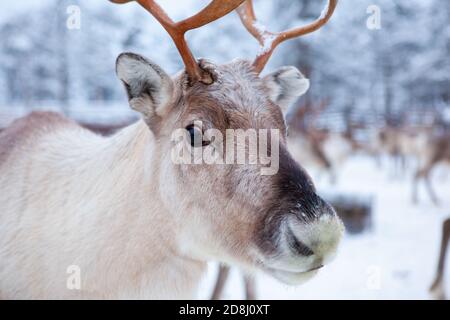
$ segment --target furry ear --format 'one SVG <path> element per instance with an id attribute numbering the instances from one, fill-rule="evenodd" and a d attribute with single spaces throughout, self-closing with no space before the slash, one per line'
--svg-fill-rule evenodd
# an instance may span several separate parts
<path id="1" fill-rule="evenodd" d="M 288 67 L 283 67 L 272 73 L 264 77 L 264 81 L 269 91 L 269 95 L 272 101 L 279 105 L 283 112 L 286 113 L 291 104 L 299 97 L 303 95 L 308 91 L 310 84 L 309 80 L 296 68 L 292 66 Z"/>
<path id="2" fill-rule="evenodd" d="M 132 53 L 123 53 L 117 58 L 116 65 L 116 71 L 118 78 L 122 81 L 127 92 L 131 108 L 141 113 L 150 127 L 163 117 L 170 110 L 174 89 L 174 85 L 172 79 L 160 67 L 149 60 L 139 55 Z"/>

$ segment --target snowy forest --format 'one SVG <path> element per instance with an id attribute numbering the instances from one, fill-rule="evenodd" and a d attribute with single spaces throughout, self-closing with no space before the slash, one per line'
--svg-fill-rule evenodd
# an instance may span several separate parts
<path id="1" fill-rule="evenodd" d="M 311 90 L 305 99 L 313 101 L 326 100 L 334 111 L 357 110 L 361 116 L 371 114 L 381 115 L 394 120 L 414 110 L 446 110 L 441 107 L 449 104 L 450 71 L 450 33 L 448 27 L 450 3 L 434 0 L 426 1 L 412 0 L 342 0 L 332 21 L 320 31 L 302 39 L 284 44 L 272 61 L 272 66 L 295 64 L 312 80 Z M 145 12 L 136 5 L 115 6 L 106 1 L 70 0 L 42 1 L 30 10 L 23 8 L 0 18 L 0 58 L 0 105 L 7 106 L 19 105 L 32 108 L 48 104 L 58 105 L 65 110 L 75 106 L 97 103 L 106 104 L 124 100 L 121 88 L 114 74 L 114 61 L 121 51 L 133 51 L 146 55 L 173 73 L 181 68 L 179 56 L 164 30 Z M 197 56 L 203 56 L 218 62 L 225 62 L 238 57 L 252 58 L 257 49 L 256 43 L 243 28 L 234 13 L 212 24 L 189 33 L 189 42 Z M 315 18 L 323 7 L 323 1 L 312 0 L 298 1 L 285 0 L 275 1 L 260 0 L 255 3 L 259 16 L 274 30 L 282 30 Z M 181 5 L 175 1 L 169 1 L 169 13 L 176 19 L 187 16 L 205 4 L 203 0 L 188 0 Z M 377 14 L 376 8 L 380 8 L 378 25 L 370 26 L 372 15 Z M 1 4 L 8 13 L 8 0 Z M 79 18 L 72 27 L 70 20 Z"/>
<path id="2" fill-rule="evenodd" d="M 348 217 L 342 248 L 335 261 L 320 272 L 317 278 L 298 288 L 289 289 L 265 275 L 254 276 L 256 297 L 270 299 L 410 299 L 446 298 L 445 291 L 450 292 L 450 281 L 434 275 L 447 258 L 439 257 L 442 223 L 450 214 L 450 1 L 434 0 L 340 0 L 335 13 L 325 26 L 312 34 L 281 44 L 266 68 L 266 73 L 285 65 L 295 65 L 311 82 L 309 91 L 292 106 L 287 117 L 290 132 L 293 154 L 312 176 L 322 195 Z M 84 124 L 122 126 L 137 118 L 136 113 L 129 108 L 126 94 L 115 72 L 116 57 L 123 52 L 136 52 L 151 59 L 172 75 L 184 68 L 180 56 L 169 36 L 153 17 L 135 3 L 117 5 L 105 0 L 23 0 L 19 1 L 5 0 L 0 5 L 0 130 L 17 118 L 35 110 L 56 110 Z M 258 43 L 245 29 L 235 12 L 215 22 L 187 33 L 187 40 L 196 57 L 205 57 L 217 63 L 224 63 L 237 58 L 253 59 L 258 51 Z M 254 0 L 255 9 L 260 20 L 271 30 L 278 31 L 311 22 L 319 16 L 326 0 Z M 208 0 L 158 0 L 176 22 L 204 8 Z M 241 271 L 232 269 L 229 282 L 221 298 L 240 299 L 245 297 Z M 202 286 L 200 298 L 209 298 L 217 273 L 217 265 L 212 263 Z M 422 177 L 427 184 L 419 186 L 418 196 L 413 183 Z"/>

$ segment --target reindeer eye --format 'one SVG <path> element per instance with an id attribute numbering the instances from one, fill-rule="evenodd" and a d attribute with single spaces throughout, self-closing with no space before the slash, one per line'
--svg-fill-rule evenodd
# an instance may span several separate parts
<path id="1" fill-rule="evenodd" d="M 198 128 L 194 125 L 190 125 L 185 129 L 189 132 L 190 138 L 190 143 L 192 147 L 199 147 L 206 146 L 210 144 L 210 141 L 204 140 L 203 132 Z"/>

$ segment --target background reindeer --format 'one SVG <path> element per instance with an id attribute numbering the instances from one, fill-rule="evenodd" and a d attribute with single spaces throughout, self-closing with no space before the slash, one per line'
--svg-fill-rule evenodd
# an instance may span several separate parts
<path id="1" fill-rule="evenodd" d="M 414 178 L 413 191 L 412 197 L 414 202 L 418 202 L 418 182 L 422 179 L 424 180 L 429 195 L 434 204 L 439 204 L 439 200 L 431 184 L 431 179 L 430 175 L 433 169 L 440 163 L 450 163 L 450 134 L 446 132 L 432 135 L 427 139 L 426 144 L 422 150 L 419 162 L 420 164 L 417 170 Z"/>
<path id="2" fill-rule="evenodd" d="M 323 102 L 318 105 L 312 105 L 311 103 L 307 103 L 296 109 L 290 120 L 288 143 L 291 152 L 296 160 L 302 163 L 309 168 L 317 168 L 321 171 L 328 172 L 332 181 L 335 179 L 335 175 L 333 165 L 324 148 L 324 143 L 327 137 L 328 132 L 322 130 L 318 130 L 315 125 L 317 118 L 320 114 L 327 106 L 327 102 Z"/>
<path id="3" fill-rule="evenodd" d="M 337 172 L 349 156 L 363 147 L 356 141 L 350 128 L 343 132 L 334 132 L 326 128 L 321 128 L 317 125 L 318 119 L 328 106 L 330 101 L 323 101 L 315 106 L 308 102 L 295 110 L 289 121 L 289 136 L 288 140 L 290 149 L 295 158 L 304 165 L 307 169 L 317 168 L 320 173 L 326 172 L 329 176 L 331 183 L 336 183 L 337 177 Z"/>
<path id="4" fill-rule="evenodd" d="M 450 242 L 450 219 L 446 219 L 443 223 L 442 228 L 442 238 L 440 248 L 440 255 L 439 253 L 437 272 L 434 280 L 430 288 L 430 292 L 435 299 L 446 299 L 446 295 L 444 287 L 444 277 L 446 256 L 449 240 Z"/>
<path id="5" fill-rule="evenodd" d="M 211 296 L 211 300 L 220 300 L 223 296 L 225 286 L 229 278 L 230 272 L 230 267 L 221 265 L 219 269 L 217 277 L 213 291 Z M 245 296 L 245 300 L 257 300 L 256 285 L 256 280 L 251 276 L 243 274 L 242 276 L 244 287 Z"/>
<path id="6" fill-rule="evenodd" d="M 116 68 L 118 77 L 124 84 L 131 108 L 139 112 L 143 118 L 110 137 L 100 137 L 55 113 L 34 113 L 15 122 L 0 135 L 0 275 L 0 298 L 194 298 L 207 261 L 215 260 L 249 270 L 263 270 L 286 284 L 298 284 L 314 276 L 335 254 L 343 229 L 342 223 L 331 206 L 319 197 L 309 176 L 292 158 L 286 149 L 284 110 L 309 88 L 309 83 L 296 68 L 285 67 L 263 77 L 259 75 L 277 45 L 284 41 L 316 30 L 329 20 L 338 1 L 330 0 L 325 13 L 312 24 L 281 33 L 254 33 L 255 19 L 250 1 L 241 6 L 241 17 L 248 30 L 262 42 L 270 34 L 274 42 L 252 63 L 240 59 L 224 65 L 195 60 L 184 39 L 186 31 L 200 27 L 232 11 L 242 4 L 243 0 L 213 1 L 200 13 L 178 23 L 173 22 L 156 2 L 149 0 L 137 1 L 160 22 L 174 40 L 187 69 L 172 78 L 161 68 L 139 54 L 125 53 L 118 56 Z M 281 132 L 278 174 L 261 176 L 262 165 L 202 165 L 176 164 L 171 159 L 174 131 L 184 127 L 183 139 L 177 142 L 195 157 L 195 150 L 220 153 L 219 140 L 209 140 L 195 122 L 201 119 L 207 128 L 225 129 L 276 129 Z M 66 269 L 74 264 L 81 272 L 79 290 L 67 290 Z M 237 146 L 233 136 L 226 140 Z"/>

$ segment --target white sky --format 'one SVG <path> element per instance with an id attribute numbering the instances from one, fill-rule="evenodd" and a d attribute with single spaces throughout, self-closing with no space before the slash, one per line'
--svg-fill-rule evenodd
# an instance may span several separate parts
<path id="1" fill-rule="evenodd" d="M 6 19 L 25 10 L 31 10 L 37 7 L 45 5 L 54 0 L 0 0 L 0 24 Z M 158 2 L 170 15 L 180 14 L 180 12 L 189 11 L 182 15 L 187 16 L 191 15 L 197 11 L 203 6 L 207 5 L 209 1 L 181 0 L 158 0 Z M 89 5 L 109 5 L 115 5 L 106 0 L 92 0 L 90 1 L 83 1 L 84 4 L 89 3 Z M 132 8 L 136 4 L 121 5 L 126 9 Z M 73 5 L 81 2 L 78 0 L 73 0 Z"/>
<path id="2" fill-rule="evenodd" d="M 1 0 L 0 3 L 0 22 L 5 18 L 15 14 L 24 10 L 28 10 L 44 5 L 50 1 L 48 0 Z"/>

